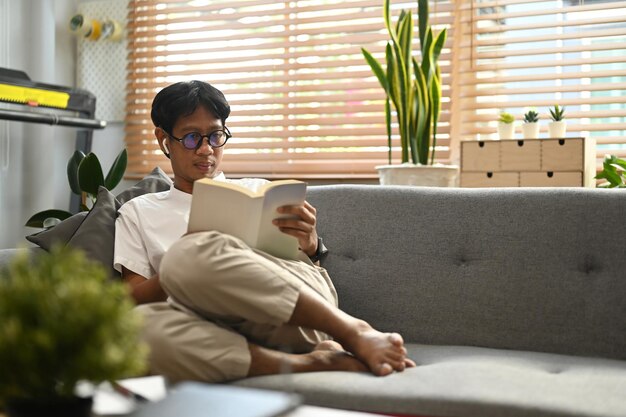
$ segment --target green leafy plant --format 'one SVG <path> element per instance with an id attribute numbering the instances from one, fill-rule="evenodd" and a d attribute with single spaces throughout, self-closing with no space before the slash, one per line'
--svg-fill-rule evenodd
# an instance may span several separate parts
<path id="1" fill-rule="evenodd" d="M 564 120 L 564 115 L 565 107 L 560 107 L 559 105 L 555 105 L 554 107 L 549 109 L 550 115 L 552 120 L 556 122 Z"/>
<path id="2" fill-rule="evenodd" d="M 539 116 L 537 112 L 533 110 L 528 110 L 524 115 L 524 123 L 535 123 L 539 121 Z"/>
<path id="3" fill-rule="evenodd" d="M 432 164 L 434 160 L 437 128 L 441 109 L 441 97 L 442 93 L 441 76 L 438 60 L 446 40 L 447 34 L 446 28 L 435 35 L 429 23 L 428 0 L 418 0 L 418 25 L 421 59 L 421 64 L 412 54 L 414 24 L 411 11 L 401 10 L 396 26 L 392 25 L 390 13 L 390 0 L 384 0 L 384 22 L 390 37 L 386 47 L 386 70 L 364 47 L 361 52 L 386 93 L 385 110 L 389 155 L 389 163 L 391 163 L 391 102 L 395 108 L 402 149 L 401 160 L 403 164 L 410 161 L 415 164 Z"/>
<path id="4" fill-rule="evenodd" d="M 67 175 L 70 188 L 72 192 L 81 196 L 81 211 L 89 211 L 97 199 L 98 187 L 103 186 L 110 190 L 116 187 L 123 177 L 127 164 L 127 152 L 125 148 L 117 155 L 105 178 L 99 159 L 93 152 L 86 155 L 80 151 L 75 151 L 67 164 Z M 36 213 L 27 220 L 26 226 L 44 228 L 52 227 L 61 221 L 73 215 L 69 211 L 54 209 L 50 209 Z"/>
<path id="5" fill-rule="evenodd" d="M 109 281 L 102 266 L 87 259 L 81 250 L 57 246 L 49 252 L 43 252 L 31 260 L 25 250 L 13 260 L 9 266 L 0 270 L 0 315 L 2 322 L 0 329 L 0 367 L 2 374 L 0 381 L 0 401 L 34 398 L 43 399 L 74 396 L 77 381 L 83 380 L 95 383 L 138 375 L 145 370 L 147 347 L 139 341 L 140 317 L 134 312 L 134 305 L 124 283 Z"/>
<path id="6" fill-rule="evenodd" d="M 626 188 L 626 160 L 621 159 L 614 155 L 606 155 L 603 162 L 603 170 L 594 178 L 599 179 L 604 179 L 607 181 L 597 186 L 601 188 Z"/>
<path id="7" fill-rule="evenodd" d="M 513 115 L 509 113 L 505 112 L 501 112 L 499 116 L 499 117 L 498 121 L 502 123 L 509 124 L 513 123 L 514 121 L 515 120 Z"/>

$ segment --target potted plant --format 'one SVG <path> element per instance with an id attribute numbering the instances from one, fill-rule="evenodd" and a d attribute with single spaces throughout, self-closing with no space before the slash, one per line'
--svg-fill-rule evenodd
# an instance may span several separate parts
<path id="1" fill-rule="evenodd" d="M 93 153 L 86 155 L 80 151 L 75 151 L 69 160 L 67 166 L 67 175 L 70 188 L 72 192 L 81 196 L 81 211 L 89 211 L 96 201 L 99 187 L 103 186 L 110 190 L 114 189 L 119 183 L 123 177 L 127 164 L 127 151 L 124 149 L 117 155 L 105 178 L 99 158 Z M 48 209 L 35 214 L 28 219 L 25 225 L 29 227 L 50 228 L 73 215 L 68 211 L 56 209 Z"/>
<path id="2" fill-rule="evenodd" d="M 522 131 L 524 139 L 537 139 L 539 135 L 539 122 L 538 124 L 539 118 L 538 113 L 534 110 L 528 110 L 524 115 L 524 123 L 522 126 Z"/>
<path id="3" fill-rule="evenodd" d="M 438 60 L 447 36 L 446 28 L 435 35 L 429 22 L 428 0 L 418 0 L 418 25 L 421 62 L 417 60 L 413 53 L 413 37 L 414 25 L 411 10 L 402 10 L 395 26 L 391 23 L 390 0 L 385 0 L 383 10 L 384 22 L 390 38 L 386 47 L 386 68 L 366 49 L 362 48 L 363 55 L 386 94 L 385 109 L 386 125 L 389 153 L 389 165 L 377 167 L 382 184 L 397 183 L 417 185 L 455 185 L 459 167 L 453 166 L 433 166 L 436 146 L 437 129 L 441 108 L 441 99 L 442 91 L 440 70 Z M 392 122 L 391 107 L 392 103 L 395 111 L 401 146 L 401 165 L 391 165 L 392 133 Z"/>
<path id="4" fill-rule="evenodd" d="M 619 158 L 614 155 L 606 155 L 603 162 L 603 170 L 594 178 L 599 179 L 605 179 L 606 181 L 598 185 L 599 188 L 626 188 L 626 160 Z"/>
<path id="5" fill-rule="evenodd" d="M 498 123 L 498 135 L 500 139 L 513 139 L 514 137 L 515 126 L 514 125 L 514 117 L 511 113 L 505 112 L 501 112 L 499 116 Z"/>
<path id="6" fill-rule="evenodd" d="M 563 107 L 561 108 L 557 103 L 553 108 L 549 109 L 550 115 L 552 121 L 548 124 L 549 134 L 550 138 L 561 138 L 565 137 L 566 131 L 566 123 L 564 120 L 564 114 L 565 108 Z"/>
<path id="7" fill-rule="evenodd" d="M 56 246 L 49 253 L 44 251 L 31 259 L 25 250 L 6 268 L 0 270 L 0 313 L 2 324 L 0 328 L 0 367 L 2 374 L 0 381 L 0 401 L 9 417 L 30 416 L 90 416 L 91 399 L 76 396 L 76 386 L 79 381 L 99 382 L 134 376 L 144 371 L 146 349 L 138 340 L 139 320 L 134 311 L 134 305 L 123 283 L 107 280 L 105 271 L 100 265 L 88 260 L 81 251 L 67 247 Z"/>

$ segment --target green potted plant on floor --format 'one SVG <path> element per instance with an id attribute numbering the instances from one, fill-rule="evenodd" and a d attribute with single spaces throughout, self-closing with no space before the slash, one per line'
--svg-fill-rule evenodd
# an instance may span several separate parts
<path id="1" fill-rule="evenodd" d="M 558 105 L 553 106 L 555 107 L 549 109 L 550 115 L 552 121 L 548 124 L 549 134 L 549 138 L 564 138 L 566 133 L 566 125 L 565 118 L 564 114 L 565 108 Z"/>
<path id="2" fill-rule="evenodd" d="M 614 155 L 606 155 L 603 162 L 603 170 L 594 178 L 599 179 L 607 180 L 597 186 L 600 188 L 626 188 L 626 160 L 619 158 Z"/>
<path id="3" fill-rule="evenodd" d="M 80 151 L 75 151 L 67 164 L 67 176 L 71 191 L 81 196 L 81 211 L 89 211 L 95 202 L 97 197 L 99 186 L 103 186 L 110 190 L 116 187 L 123 177 L 127 164 L 127 151 L 124 149 L 117 155 L 105 178 L 99 158 L 93 153 L 86 155 Z M 37 213 L 31 216 L 27 221 L 25 225 L 29 227 L 47 228 L 52 227 L 73 215 L 67 210 L 49 209 Z"/>
<path id="4" fill-rule="evenodd" d="M 429 15 L 428 0 L 418 0 L 418 27 L 421 62 L 413 55 L 413 37 L 414 25 L 411 10 L 401 10 L 396 26 L 392 24 L 390 12 L 390 0 L 385 0 L 383 10 L 384 22 L 390 38 L 386 46 L 386 68 L 366 49 L 362 48 L 364 57 L 386 94 L 385 113 L 387 136 L 389 151 L 389 165 L 377 167 L 382 184 L 395 183 L 398 177 L 406 177 L 403 183 L 417 185 L 455 185 L 459 167 L 443 166 L 433 168 L 435 154 L 438 122 L 440 117 L 442 88 L 440 71 L 438 60 L 445 43 L 447 35 L 446 28 L 436 34 L 429 23 Z M 395 111 L 401 146 L 401 165 L 391 165 L 392 133 L 392 104 Z M 443 172 L 443 177 L 434 179 L 432 184 L 421 183 L 421 179 L 433 178 L 433 171 Z M 421 169 L 427 172 L 407 173 L 402 171 Z"/>
<path id="5" fill-rule="evenodd" d="M 524 122 L 522 126 L 522 131 L 524 139 L 537 139 L 539 135 L 539 116 L 536 111 L 531 109 L 526 112 L 523 119 Z"/>
<path id="6" fill-rule="evenodd" d="M 86 259 L 82 252 L 68 247 L 57 246 L 30 259 L 25 250 L 6 268 L 0 270 L 0 315 L 2 322 L 0 329 L 0 401 L 9 417 L 32 416 L 90 416 L 91 399 L 77 396 L 76 387 L 79 381 L 89 381 L 93 383 L 138 375 L 144 370 L 146 349 L 139 341 L 139 318 L 133 310 L 134 305 L 124 283 L 107 281 L 105 270 L 100 265 Z"/>
<path id="7" fill-rule="evenodd" d="M 514 137 L 515 126 L 514 123 L 514 117 L 511 113 L 505 112 L 501 112 L 498 119 L 498 133 L 499 139 L 513 139 Z"/>

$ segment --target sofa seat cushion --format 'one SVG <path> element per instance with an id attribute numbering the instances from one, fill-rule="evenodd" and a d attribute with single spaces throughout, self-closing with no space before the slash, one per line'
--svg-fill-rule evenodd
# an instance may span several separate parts
<path id="1" fill-rule="evenodd" d="M 410 356 L 419 366 L 386 377 L 342 372 L 324 372 L 258 377 L 237 381 L 235 385 L 291 391 L 303 394 L 306 404 L 328 407 L 395 414 L 456 417 L 525 416 L 603 416 L 626 416 L 626 361 L 542 353 L 459 346 L 431 346 L 411 344 L 407 348 Z"/>

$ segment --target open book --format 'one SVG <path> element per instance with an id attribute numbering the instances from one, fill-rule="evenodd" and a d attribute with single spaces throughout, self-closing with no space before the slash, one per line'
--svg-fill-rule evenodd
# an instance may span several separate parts
<path id="1" fill-rule="evenodd" d="M 283 233 L 272 223 L 273 219 L 288 217 L 277 212 L 278 207 L 286 205 L 296 205 L 303 204 L 306 192 L 306 183 L 295 180 L 283 180 L 270 182 L 264 185 L 256 192 L 237 184 L 204 178 L 194 182 L 190 215 L 188 226 L 188 232 L 215 230 L 240 238 L 249 246 L 284 259 L 298 259 L 298 242 L 296 238 Z"/>

